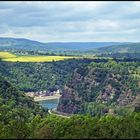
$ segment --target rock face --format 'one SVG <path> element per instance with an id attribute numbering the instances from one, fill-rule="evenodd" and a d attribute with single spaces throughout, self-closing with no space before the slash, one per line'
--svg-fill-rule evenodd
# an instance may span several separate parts
<path id="1" fill-rule="evenodd" d="M 82 113 L 83 107 L 84 104 L 89 102 L 100 103 L 110 105 L 122 106 L 127 105 L 132 103 L 135 98 L 135 95 L 140 93 L 139 90 L 140 92 L 139 88 L 136 92 L 132 87 L 131 82 L 135 82 L 136 87 L 137 81 L 136 81 L 131 78 L 131 81 L 130 79 L 128 71 L 125 70 L 125 74 L 123 69 L 122 68 L 122 72 L 112 69 L 112 70 L 102 67 L 86 67 L 84 68 L 79 68 L 75 69 L 69 81 L 62 91 L 62 95 L 59 102 L 57 110 L 61 112 L 63 112 L 73 114 L 78 113 Z"/>
<path id="2" fill-rule="evenodd" d="M 78 108 L 79 108 L 79 104 L 83 103 L 82 102 L 82 98 L 80 97 L 78 97 L 78 93 L 74 92 L 74 89 L 70 88 L 65 86 L 63 90 L 63 94 L 61 98 L 60 97 L 60 102 L 61 102 L 58 107 L 58 110 L 62 112 L 69 113 L 69 114 L 76 113 Z"/>

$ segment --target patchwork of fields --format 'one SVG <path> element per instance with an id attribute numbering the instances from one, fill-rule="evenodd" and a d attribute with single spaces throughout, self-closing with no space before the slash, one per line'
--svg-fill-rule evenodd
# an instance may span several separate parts
<path id="1" fill-rule="evenodd" d="M 33 56 L 29 55 L 23 56 L 18 56 L 13 54 L 9 52 L 0 52 L 0 59 L 1 57 L 2 61 L 15 62 L 48 62 L 57 61 L 69 59 L 75 58 L 79 58 L 80 57 L 66 56 Z"/>

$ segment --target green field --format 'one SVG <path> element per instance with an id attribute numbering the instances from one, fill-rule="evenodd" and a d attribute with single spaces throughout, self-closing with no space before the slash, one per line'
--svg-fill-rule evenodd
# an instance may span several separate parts
<path id="1" fill-rule="evenodd" d="M 80 57 L 70 56 L 29 56 L 31 55 L 27 56 L 17 56 L 9 52 L 0 52 L 0 59 L 1 57 L 2 61 L 15 62 L 48 62 L 57 61 L 69 59 L 75 58 L 79 58 Z"/>

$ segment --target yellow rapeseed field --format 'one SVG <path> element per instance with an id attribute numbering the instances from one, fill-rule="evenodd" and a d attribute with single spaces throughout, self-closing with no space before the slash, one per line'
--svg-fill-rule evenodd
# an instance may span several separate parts
<path id="1" fill-rule="evenodd" d="M 15 62 L 48 62 L 57 61 L 69 59 L 75 58 L 79 58 L 78 57 L 68 56 L 17 56 L 8 52 L 0 52 L 0 59 L 1 57 L 2 61 Z"/>
<path id="2" fill-rule="evenodd" d="M 0 58 L 3 58 L 1 59 L 6 58 L 13 58 L 17 56 L 8 52 L 0 52 Z"/>
<path id="3" fill-rule="evenodd" d="M 3 59 L 3 61 L 18 62 L 47 62 L 58 61 L 66 59 L 71 59 L 74 57 L 60 56 L 18 56 L 20 57 L 13 58 L 9 58 Z"/>

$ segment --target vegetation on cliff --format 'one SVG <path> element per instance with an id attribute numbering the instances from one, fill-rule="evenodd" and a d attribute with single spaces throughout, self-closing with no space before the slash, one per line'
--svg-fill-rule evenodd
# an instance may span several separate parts
<path id="1" fill-rule="evenodd" d="M 126 114 L 130 112 L 133 112 L 135 108 L 135 101 L 140 92 L 140 66 L 139 68 L 140 63 L 138 62 L 120 62 L 111 61 L 103 63 L 105 62 L 98 63 L 92 62 L 86 67 L 76 68 L 71 76 L 71 77 L 69 81 L 63 89 L 61 98 L 57 110 L 63 112 L 73 114 L 77 113 L 84 114 L 88 113 L 94 116 L 97 115 L 102 115 L 110 112 L 120 114 Z"/>

